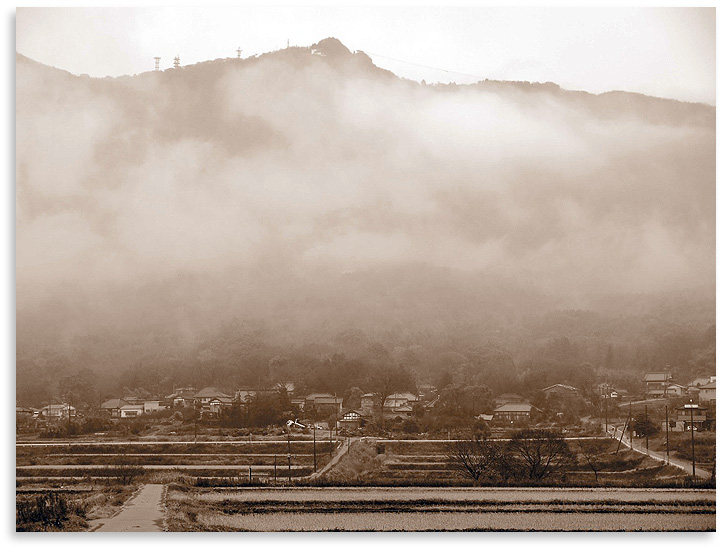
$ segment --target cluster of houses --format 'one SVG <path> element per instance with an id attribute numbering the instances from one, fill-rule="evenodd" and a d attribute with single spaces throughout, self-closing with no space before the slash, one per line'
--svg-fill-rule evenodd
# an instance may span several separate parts
<path id="1" fill-rule="evenodd" d="M 243 404 L 256 394 L 286 391 L 292 406 L 305 417 L 315 420 L 336 420 L 337 429 L 359 429 L 374 420 L 386 424 L 399 426 L 421 413 L 434 409 L 440 399 L 437 389 L 430 385 L 419 386 L 418 393 L 398 392 L 383 397 L 373 392 L 356 397 L 351 408 L 344 408 L 343 399 L 328 393 L 312 393 L 305 396 L 296 396 L 294 383 L 286 382 L 271 388 L 246 388 L 230 393 L 216 387 L 206 387 L 200 390 L 190 387 L 174 388 L 173 393 L 164 397 L 152 398 L 126 397 L 108 399 L 100 405 L 100 410 L 112 418 L 134 418 L 169 408 L 195 407 L 203 418 L 215 418 L 236 402 Z M 643 379 L 646 399 L 681 397 L 698 402 L 695 413 L 690 406 L 679 409 L 669 422 L 671 431 L 686 431 L 693 425 L 697 429 L 708 429 L 707 406 L 715 404 L 716 376 L 697 377 L 686 385 L 675 384 L 670 371 L 646 373 Z M 505 393 L 495 398 L 493 414 L 482 414 L 477 417 L 484 421 L 505 424 L 528 421 L 537 409 L 523 396 L 513 393 Z M 17 416 L 60 420 L 75 417 L 77 409 L 66 403 L 46 405 L 39 410 L 17 407 Z M 579 389 L 566 384 L 558 383 L 541 390 L 545 398 L 571 399 L 580 396 Z M 595 388 L 601 399 L 623 400 L 628 396 L 628 391 L 603 382 Z"/>
<path id="2" fill-rule="evenodd" d="M 710 403 L 716 400 L 716 376 L 704 376 L 698 377 L 685 385 L 675 383 L 671 372 L 665 371 L 663 372 L 651 372 L 646 374 L 643 380 L 646 386 L 646 398 L 689 397 L 693 398 L 703 403 Z"/>

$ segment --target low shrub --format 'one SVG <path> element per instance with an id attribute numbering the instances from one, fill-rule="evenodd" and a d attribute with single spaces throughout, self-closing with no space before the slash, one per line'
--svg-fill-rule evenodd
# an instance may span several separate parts
<path id="1" fill-rule="evenodd" d="M 63 529 L 73 517 L 80 518 L 81 524 L 85 526 L 85 519 L 86 513 L 85 506 L 81 503 L 67 500 L 59 494 L 54 492 L 48 492 L 37 496 L 33 499 L 18 502 L 16 508 L 16 527 L 18 531 L 31 531 L 47 529 Z"/>

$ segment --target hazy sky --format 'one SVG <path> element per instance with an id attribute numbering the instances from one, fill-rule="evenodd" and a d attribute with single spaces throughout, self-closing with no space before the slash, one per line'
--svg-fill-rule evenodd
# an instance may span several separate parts
<path id="1" fill-rule="evenodd" d="M 170 67 L 174 56 L 179 55 L 183 65 L 235 55 L 240 46 L 243 58 L 292 45 L 307 46 L 329 36 L 337 37 L 351 50 L 365 50 L 377 65 L 414 80 L 467 83 L 483 79 L 553 81 L 564 87 L 597 93 L 617 89 L 670 98 L 715 104 L 715 8 L 438 8 L 401 7 L 397 8 L 277 8 L 219 8 L 17 8 L 16 51 L 38 61 L 75 73 L 101 77 L 139 73 L 153 69 L 153 56 L 160 56 L 162 69 Z"/>

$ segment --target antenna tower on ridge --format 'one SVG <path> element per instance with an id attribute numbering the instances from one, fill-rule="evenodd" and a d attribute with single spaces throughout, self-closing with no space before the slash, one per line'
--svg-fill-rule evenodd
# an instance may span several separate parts
<path id="1" fill-rule="evenodd" d="M 154 57 L 155 63 L 155 70 L 158 71 L 159 69 L 160 57 Z"/>
<path id="2" fill-rule="evenodd" d="M 240 47 L 236 50 L 237 54 L 237 59 L 240 59 L 242 50 Z"/>
<path id="3" fill-rule="evenodd" d="M 178 56 L 174 57 L 174 68 L 179 68 L 180 66 L 180 57 L 177 55 Z"/>

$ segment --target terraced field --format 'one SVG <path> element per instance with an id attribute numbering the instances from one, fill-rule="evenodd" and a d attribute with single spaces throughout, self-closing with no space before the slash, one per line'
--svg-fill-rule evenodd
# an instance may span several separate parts
<path id="1" fill-rule="evenodd" d="M 313 473 L 316 448 L 317 467 L 321 468 L 328 462 L 339 445 L 337 441 L 317 441 L 297 439 L 288 442 L 284 440 L 232 441 L 224 442 L 122 442 L 18 443 L 16 447 L 16 477 L 19 486 L 42 482 L 47 483 L 108 478 L 118 466 L 140 467 L 149 472 L 174 473 L 201 478 L 208 477 L 249 478 L 250 470 L 253 480 L 262 482 L 282 478 L 307 476 Z"/>
<path id="2" fill-rule="evenodd" d="M 375 480 L 380 483 L 409 482 L 418 482 L 422 484 L 433 482 L 441 485 L 465 482 L 464 477 L 456 471 L 447 458 L 449 442 L 443 441 L 432 442 L 428 441 L 413 441 L 379 440 L 374 443 L 378 453 L 384 456 L 383 467 L 375 473 Z"/>

